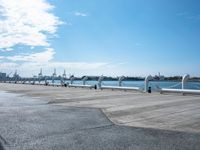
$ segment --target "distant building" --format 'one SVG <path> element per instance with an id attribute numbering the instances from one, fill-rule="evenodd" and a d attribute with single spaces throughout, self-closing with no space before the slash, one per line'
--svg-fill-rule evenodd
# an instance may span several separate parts
<path id="1" fill-rule="evenodd" d="M 154 77 L 154 80 L 164 80 L 165 78 L 162 74 L 161 76 L 159 72 L 157 76 L 156 74 Z"/>
<path id="2" fill-rule="evenodd" d="M 164 80 L 165 79 L 165 75 L 164 77 L 163 75 L 159 77 L 159 80 Z"/>

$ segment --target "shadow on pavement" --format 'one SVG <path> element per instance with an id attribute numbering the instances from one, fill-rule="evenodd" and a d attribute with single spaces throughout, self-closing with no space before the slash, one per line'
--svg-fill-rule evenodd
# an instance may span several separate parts
<path id="1" fill-rule="evenodd" d="M 0 150 L 5 150 L 1 142 L 0 140 Z"/>

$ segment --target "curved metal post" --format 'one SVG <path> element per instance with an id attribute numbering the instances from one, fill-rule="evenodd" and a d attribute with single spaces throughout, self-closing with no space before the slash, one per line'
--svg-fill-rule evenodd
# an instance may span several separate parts
<path id="1" fill-rule="evenodd" d="M 45 75 L 45 84 L 47 87 L 48 84 L 47 77 Z"/>
<path id="2" fill-rule="evenodd" d="M 120 87 L 122 86 L 122 82 L 125 78 L 126 77 L 122 76 L 120 78 L 119 76 L 118 83 Z"/>
<path id="3" fill-rule="evenodd" d="M 102 76 L 99 77 L 98 82 L 98 89 L 101 89 L 101 85 L 104 78 L 103 74 Z"/>
<path id="4" fill-rule="evenodd" d="M 65 83 L 64 79 L 61 75 L 59 78 L 60 82 L 60 84 L 62 87 Z"/>
<path id="5" fill-rule="evenodd" d="M 144 92 L 147 92 L 148 90 L 149 80 L 153 79 L 152 78 L 152 76 L 150 75 L 146 77 L 144 83 Z"/>
<path id="6" fill-rule="evenodd" d="M 56 75 L 57 77 L 56 73 L 56 69 L 54 69 L 54 73 L 52 75 L 52 83 L 54 86 Z"/>
<path id="7" fill-rule="evenodd" d="M 83 85 L 85 85 L 87 80 L 88 80 L 88 77 L 86 75 L 83 79 Z"/>
<path id="8" fill-rule="evenodd" d="M 73 84 L 75 78 L 76 77 L 72 76 L 70 78 L 70 84 Z"/>
<path id="9" fill-rule="evenodd" d="M 65 84 L 66 74 L 66 72 L 65 69 L 63 74 L 60 78 L 61 87 L 62 86 L 66 85 Z"/>
<path id="10" fill-rule="evenodd" d="M 34 76 L 33 79 L 33 83 L 32 83 L 34 86 L 36 78 Z"/>
<path id="11" fill-rule="evenodd" d="M 182 89 L 185 89 L 185 84 L 190 77 L 190 75 L 189 74 L 185 74 L 182 79 Z"/>
<path id="12" fill-rule="evenodd" d="M 52 83 L 54 86 L 55 79 L 54 81 L 54 76 L 52 76 Z"/>

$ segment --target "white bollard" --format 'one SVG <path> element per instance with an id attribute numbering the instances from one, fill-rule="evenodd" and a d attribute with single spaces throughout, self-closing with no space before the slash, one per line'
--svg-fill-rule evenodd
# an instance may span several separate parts
<path id="1" fill-rule="evenodd" d="M 85 85 L 87 80 L 88 80 L 88 77 L 86 75 L 83 79 L 83 85 Z"/>
<path id="2" fill-rule="evenodd" d="M 73 84 L 75 78 L 76 77 L 72 76 L 70 78 L 70 84 Z"/>
<path id="3" fill-rule="evenodd" d="M 118 83 L 120 87 L 122 86 L 122 82 L 125 78 L 126 77 L 123 76 L 119 77 L 119 78 L 118 82 L 120 83 Z"/>
<path id="4" fill-rule="evenodd" d="M 190 75 L 189 74 L 185 74 L 182 79 L 182 89 L 185 89 L 185 84 L 190 77 Z"/>
<path id="5" fill-rule="evenodd" d="M 144 92 L 147 92 L 148 90 L 149 80 L 153 79 L 152 78 L 152 76 L 150 75 L 146 77 L 144 83 Z"/>
<path id="6" fill-rule="evenodd" d="M 98 89 L 101 89 L 101 85 L 104 78 L 103 74 L 102 76 L 99 77 L 98 82 Z"/>

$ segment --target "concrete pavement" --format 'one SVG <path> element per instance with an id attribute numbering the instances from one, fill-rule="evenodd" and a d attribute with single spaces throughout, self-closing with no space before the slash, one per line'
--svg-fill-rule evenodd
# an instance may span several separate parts
<path id="1" fill-rule="evenodd" d="M 104 114 L 100 109 L 90 108 L 81 108 L 65 106 L 59 106 L 48 104 L 48 100 L 35 99 L 21 95 L 8 93 L 0 92 L 0 150 L 134 150 L 200 150 L 200 133 L 193 133 L 173 131 L 145 128 L 121 126 L 113 124 Z"/>
<path id="2" fill-rule="evenodd" d="M 196 133 L 200 133 L 200 96 L 188 95 L 184 96 L 175 94 L 162 95 L 158 93 L 154 93 L 150 94 L 142 93 L 131 91 L 123 92 L 125 91 L 97 90 L 93 90 L 78 88 L 53 87 L 51 86 L 27 85 L 19 84 L 8 84 L 0 83 L 0 90 L 9 91 L 15 93 L 20 93 L 25 96 L 41 99 L 49 103 L 54 105 L 67 106 L 79 107 L 84 108 L 98 108 L 102 110 L 110 120 L 116 124 L 137 127 L 151 128 L 158 129 L 188 132 Z"/>

